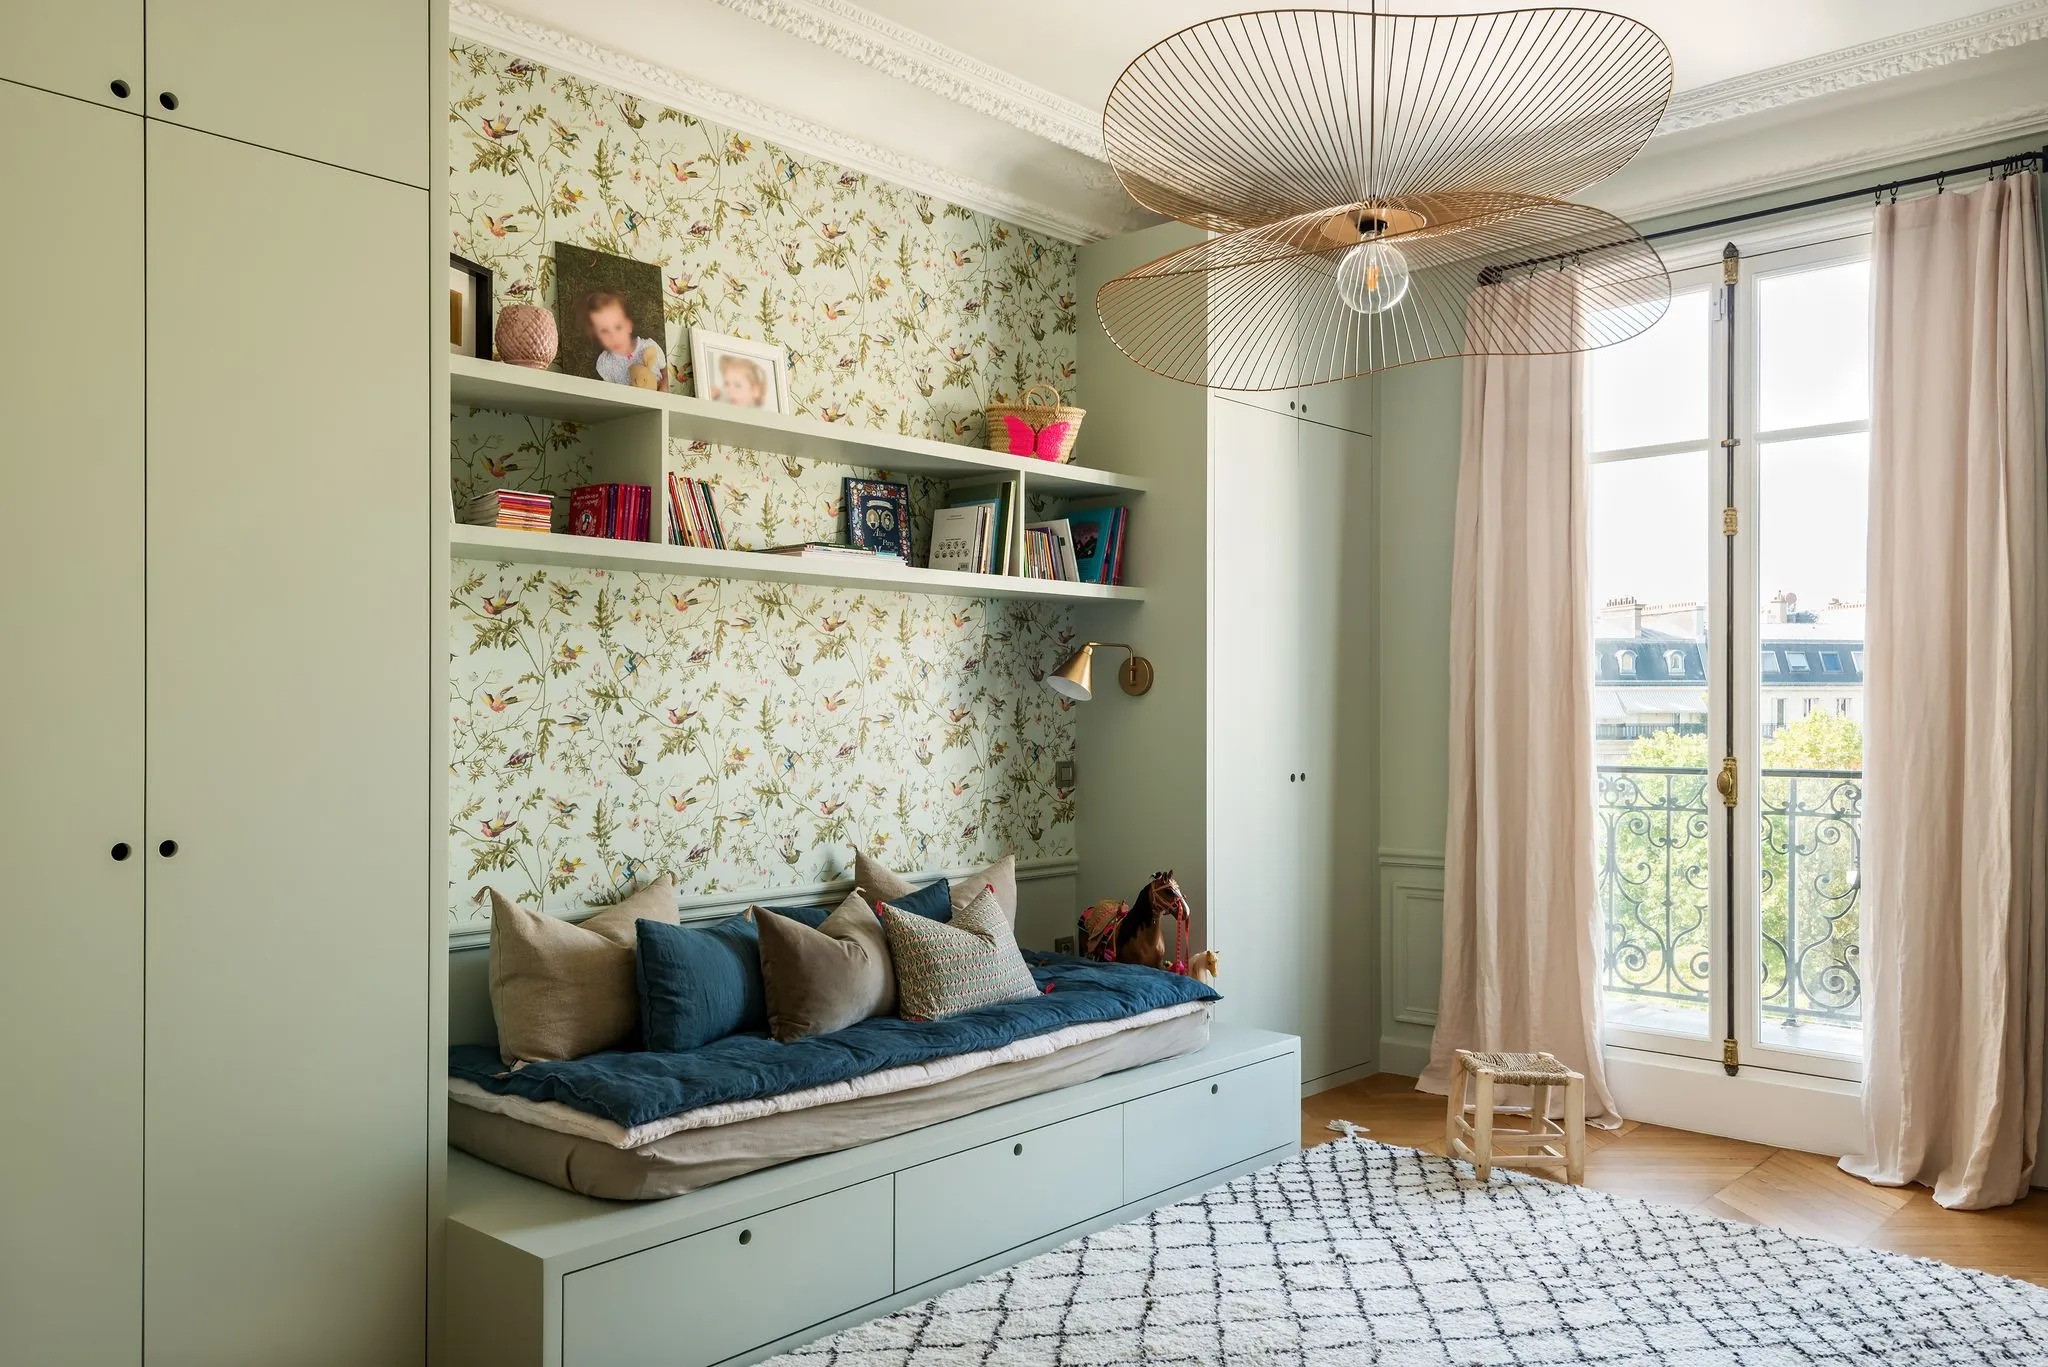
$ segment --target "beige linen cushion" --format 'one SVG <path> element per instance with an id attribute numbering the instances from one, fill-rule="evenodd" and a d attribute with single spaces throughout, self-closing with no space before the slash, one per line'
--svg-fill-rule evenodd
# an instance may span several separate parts
<path id="1" fill-rule="evenodd" d="M 857 892 L 849 894 L 817 929 L 763 906 L 751 909 L 759 932 L 761 963 L 770 1028 L 773 1038 L 785 1043 L 846 1028 L 863 1020 L 896 1011 L 897 988 L 887 940 L 879 918 Z"/>
<path id="2" fill-rule="evenodd" d="M 876 909 L 885 929 L 898 983 L 900 1015 L 909 1020 L 935 1020 L 980 1006 L 1037 996 L 1039 989 L 1021 953 L 1009 923 L 987 886 L 947 924 L 882 905 Z"/>
<path id="3" fill-rule="evenodd" d="M 501 1058 L 505 1063 L 565 1060 L 632 1044 L 637 1032 L 638 1008 L 635 967 L 636 919 L 678 923 L 675 881 L 666 874 L 625 899 L 576 924 L 524 908 L 491 889 L 490 992 Z"/>
<path id="4" fill-rule="evenodd" d="M 1014 855 L 1006 855 L 979 872 L 961 879 L 948 880 L 953 913 L 955 917 L 987 887 L 992 887 L 997 903 L 1013 929 L 1017 918 L 1017 899 Z M 870 902 L 894 902 L 910 896 L 918 890 L 917 885 L 882 866 L 855 847 L 855 885 Z"/>

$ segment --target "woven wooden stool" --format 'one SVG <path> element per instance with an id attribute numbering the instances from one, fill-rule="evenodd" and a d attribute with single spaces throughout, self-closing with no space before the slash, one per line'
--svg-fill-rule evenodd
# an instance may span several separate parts
<path id="1" fill-rule="evenodd" d="M 1472 1162 L 1481 1181 L 1487 1180 L 1494 1166 L 1528 1169 L 1560 1169 L 1566 1181 L 1580 1184 L 1584 1174 L 1584 1078 L 1548 1053 L 1458 1052 L 1451 1077 L 1447 1111 L 1447 1145 L 1450 1156 Z M 1530 1087 L 1533 1097 L 1524 1127 L 1503 1129 L 1496 1121 L 1496 1087 L 1511 1086 Z M 1563 1088 L 1563 1116 L 1561 1122 L 1547 1118 L 1549 1094 L 1552 1087 Z M 1468 1080 L 1474 1084 L 1472 1102 L 1466 1103 Z"/>

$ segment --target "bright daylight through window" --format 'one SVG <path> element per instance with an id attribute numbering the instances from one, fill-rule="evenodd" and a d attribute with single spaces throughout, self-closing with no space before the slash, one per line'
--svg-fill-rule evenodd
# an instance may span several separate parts
<path id="1" fill-rule="evenodd" d="M 1605 1014 L 1610 1042 L 1716 1058 L 1731 1024 L 1744 1063 L 1853 1078 L 1859 1055 L 1863 967 L 1859 958 L 1866 509 L 1870 402 L 1868 241 L 1859 238 L 1746 259 L 1735 297 L 1731 363 L 1719 264 L 1675 275 L 1671 312 L 1646 335 L 1587 357 L 1588 444 L 1593 456 L 1590 563 L 1595 613 L 1595 746 Z M 1724 809 L 1714 784 L 1731 736 L 1740 782 L 1733 867 L 1723 847 Z M 1737 536 L 1728 557 L 1722 523 L 1731 457 Z M 1732 382 L 1737 445 L 1720 445 Z"/>

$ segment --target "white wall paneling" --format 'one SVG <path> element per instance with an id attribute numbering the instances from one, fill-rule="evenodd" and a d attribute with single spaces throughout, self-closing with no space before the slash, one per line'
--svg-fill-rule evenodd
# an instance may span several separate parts
<path id="1" fill-rule="evenodd" d="M 1424 851 L 1383 851 L 1379 851 L 1381 1016 L 1380 1025 L 1380 1061 L 1383 1070 L 1412 1076 L 1419 1074 L 1428 1061 L 1430 1042 L 1437 1016 L 1441 973 L 1443 856 Z"/>

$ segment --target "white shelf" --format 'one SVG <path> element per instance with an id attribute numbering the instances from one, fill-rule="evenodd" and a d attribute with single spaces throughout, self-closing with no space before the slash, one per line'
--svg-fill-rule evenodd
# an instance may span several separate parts
<path id="1" fill-rule="evenodd" d="M 1072 498 L 1144 493 L 1146 480 L 1095 469 L 997 453 L 973 447 L 739 407 L 462 356 L 450 356 L 451 399 L 455 405 L 598 424 L 634 414 L 665 412 L 670 437 L 730 445 L 821 461 L 940 477 L 1026 476 L 1029 490 Z"/>
<path id="2" fill-rule="evenodd" d="M 458 524 L 450 532 L 451 552 L 456 556 L 530 564 L 585 566 L 612 570 L 801 583 L 977 598 L 1014 598 L 1064 602 L 1141 602 L 1146 593 L 1140 588 L 1029 579 L 1018 576 L 963 573 L 828 559 L 803 559 L 747 551 L 711 550 L 602 538 L 537 533 Z"/>

